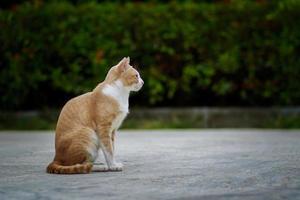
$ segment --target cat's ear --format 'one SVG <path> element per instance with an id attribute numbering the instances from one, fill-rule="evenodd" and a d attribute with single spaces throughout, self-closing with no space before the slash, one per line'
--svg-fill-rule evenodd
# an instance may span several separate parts
<path id="1" fill-rule="evenodd" d="M 129 57 L 124 57 L 119 63 L 117 66 L 119 72 L 123 73 L 124 72 L 129 68 L 129 64 L 130 60 Z"/>

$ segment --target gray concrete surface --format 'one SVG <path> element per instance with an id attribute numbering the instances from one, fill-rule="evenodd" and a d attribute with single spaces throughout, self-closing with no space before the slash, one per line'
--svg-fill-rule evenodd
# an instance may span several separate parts
<path id="1" fill-rule="evenodd" d="M 53 132 L 36 133 L 32 132 L 0 132 L 0 199 L 88 199 L 237 199 L 300 199 L 300 131 L 222 130 L 197 130 L 191 131 L 179 130 L 177 131 L 120 131 L 117 140 L 117 158 L 125 164 L 125 170 L 121 172 L 92 173 L 87 175 L 51 175 L 45 173 L 45 167 L 52 159 L 54 152 L 53 142 L 54 138 Z"/>

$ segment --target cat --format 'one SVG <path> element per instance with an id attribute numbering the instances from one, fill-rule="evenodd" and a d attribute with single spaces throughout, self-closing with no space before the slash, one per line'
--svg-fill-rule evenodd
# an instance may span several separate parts
<path id="1" fill-rule="evenodd" d="M 87 173 L 91 172 L 94 162 L 98 155 L 98 151 L 100 148 L 103 152 L 107 166 L 105 167 L 109 171 L 122 171 L 123 165 L 115 160 L 114 144 L 116 132 L 129 112 L 128 98 L 131 91 L 139 91 L 142 87 L 144 83 L 138 71 L 130 65 L 130 59 L 127 57 L 122 59 L 119 63 L 110 69 L 104 81 L 98 84 L 94 90 L 69 100 L 62 109 L 57 122 L 55 140 L 55 156 L 53 161 L 48 166 L 46 171 L 49 173 L 62 174 L 70 174 Z"/>

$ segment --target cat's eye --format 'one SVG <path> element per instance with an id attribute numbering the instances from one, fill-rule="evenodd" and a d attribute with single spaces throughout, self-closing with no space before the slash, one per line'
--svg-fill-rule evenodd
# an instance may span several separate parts
<path id="1" fill-rule="evenodd" d="M 135 77 L 138 78 L 138 74 L 136 74 Z"/>

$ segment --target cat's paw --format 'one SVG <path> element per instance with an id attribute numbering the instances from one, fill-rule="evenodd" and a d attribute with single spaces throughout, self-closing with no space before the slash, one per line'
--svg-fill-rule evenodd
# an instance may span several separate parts
<path id="1" fill-rule="evenodd" d="M 121 163 L 116 162 L 112 164 L 109 168 L 110 171 L 122 171 L 123 169 L 123 164 Z"/>
<path id="2" fill-rule="evenodd" d="M 105 172 L 109 171 L 109 170 L 108 166 L 101 164 L 103 165 L 94 165 L 93 170 L 95 172 Z"/>

